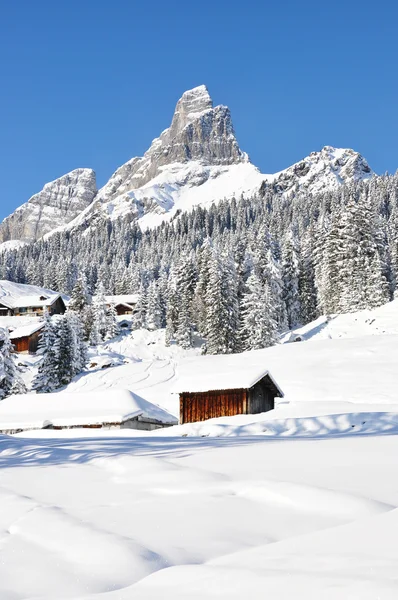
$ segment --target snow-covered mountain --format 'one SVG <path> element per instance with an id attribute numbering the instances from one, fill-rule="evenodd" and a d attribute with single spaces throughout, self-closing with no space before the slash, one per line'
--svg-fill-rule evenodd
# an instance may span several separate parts
<path id="1" fill-rule="evenodd" d="M 4 220 L 0 227 L 0 241 L 17 240 L 31 241 L 57 229 L 86 228 L 95 225 L 96 221 L 104 217 L 116 218 L 127 215 L 132 219 L 137 219 L 143 229 L 155 226 L 181 212 L 188 211 L 195 205 L 207 206 L 222 199 L 243 196 L 249 197 L 269 186 L 272 190 L 286 195 L 304 192 L 314 193 L 336 187 L 354 180 L 368 179 L 374 174 L 365 159 L 355 151 L 348 149 L 338 149 L 327 146 L 285 170 L 275 174 L 263 174 L 251 163 L 247 154 L 241 150 L 236 139 L 229 109 L 222 105 L 214 107 L 206 86 L 202 85 L 185 92 L 177 103 L 170 127 L 154 140 L 144 156 L 133 158 L 117 169 L 106 184 L 96 193 L 94 172 L 87 169 L 79 169 L 45 186 L 42 191 Z"/>
<path id="2" fill-rule="evenodd" d="M 67 224 L 91 203 L 97 192 L 95 171 L 82 168 L 73 171 L 45 185 L 41 191 L 33 196 L 24 204 L 18 208 L 0 224 L 0 242 L 7 242 L 13 240 L 34 241 L 56 228 Z"/>
<path id="3" fill-rule="evenodd" d="M 371 178 L 374 173 L 363 156 L 353 150 L 336 148 L 326 145 L 320 152 L 313 152 L 306 158 L 267 179 L 272 187 L 273 191 L 285 194 L 301 192 L 317 193 L 326 190 L 332 190 L 343 184 L 347 184 L 351 181 L 358 181 Z"/>

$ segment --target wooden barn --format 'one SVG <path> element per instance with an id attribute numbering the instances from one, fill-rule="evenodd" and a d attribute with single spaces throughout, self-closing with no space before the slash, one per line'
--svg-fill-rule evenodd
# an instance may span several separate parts
<path id="1" fill-rule="evenodd" d="M 231 361 L 230 357 L 206 357 L 201 364 L 192 372 L 193 376 L 182 377 L 177 385 L 180 401 L 180 424 L 201 421 L 213 418 L 243 414 L 255 414 L 268 411 L 274 408 L 276 397 L 282 398 L 284 394 L 267 369 L 256 367 L 234 365 L 235 360 Z M 224 363 L 228 367 L 223 371 L 223 361 L 218 359 L 228 359 Z M 212 368 L 206 372 L 207 366 Z"/>
<path id="2" fill-rule="evenodd" d="M 16 353 L 24 353 L 35 354 L 37 351 L 41 332 L 44 326 L 43 322 L 39 323 L 36 323 L 29 325 L 18 327 L 10 332 L 10 338 Z"/>

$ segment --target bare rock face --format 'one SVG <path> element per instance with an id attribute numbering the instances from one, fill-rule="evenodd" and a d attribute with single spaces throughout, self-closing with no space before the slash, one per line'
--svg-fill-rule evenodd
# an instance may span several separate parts
<path id="1" fill-rule="evenodd" d="M 97 192 L 95 172 L 90 169 L 81 168 L 73 171 L 45 185 L 42 191 L 34 195 L 24 204 L 17 209 L 0 224 L 0 243 L 12 240 L 34 241 L 55 229 L 67 224 L 83 211 L 93 200 Z"/>
<path id="2" fill-rule="evenodd" d="M 224 106 L 214 107 L 206 86 L 202 85 L 184 93 L 178 102 L 173 117 L 171 126 L 152 142 L 151 146 L 142 158 L 133 158 L 117 170 L 106 185 L 101 189 L 98 195 L 98 201 L 106 202 L 131 190 L 140 188 L 157 176 L 163 167 L 176 163 L 185 163 L 189 161 L 198 161 L 207 165 L 230 165 L 248 161 L 247 155 L 241 151 L 236 139 L 229 109 Z"/>

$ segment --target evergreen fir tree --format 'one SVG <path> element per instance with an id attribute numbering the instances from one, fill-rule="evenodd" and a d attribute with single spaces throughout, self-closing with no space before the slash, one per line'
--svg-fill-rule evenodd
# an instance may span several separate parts
<path id="1" fill-rule="evenodd" d="M 274 345 L 277 338 L 277 325 L 273 316 L 275 313 L 275 309 L 272 303 L 272 296 L 268 282 L 262 283 L 259 277 L 254 272 L 248 279 L 241 304 L 242 308 L 242 319 L 240 332 L 241 348 L 243 351 L 248 350 L 259 349 Z"/>
<path id="2" fill-rule="evenodd" d="M 299 287 L 300 264 L 300 260 L 297 241 L 294 236 L 293 232 L 289 232 L 284 244 L 282 255 L 283 283 L 283 298 L 286 308 L 288 327 L 292 328 L 299 323 L 301 311 Z"/>
<path id="3" fill-rule="evenodd" d="M 40 335 L 38 350 L 38 355 L 42 356 L 38 367 L 38 371 L 32 383 L 32 389 L 39 393 L 46 393 L 51 392 L 60 387 L 60 383 L 58 375 L 59 342 L 54 326 L 49 316 L 45 314 L 44 327 Z"/>
<path id="4" fill-rule="evenodd" d="M 117 318 L 117 313 L 115 305 L 111 304 L 108 308 L 106 312 L 106 329 L 105 340 L 110 340 L 118 336 L 120 332 L 118 323 Z"/>
<path id="5" fill-rule="evenodd" d="M 217 249 L 214 248 L 210 264 L 209 281 L 206 297 L 206 310 L 207 316 L 206 331 L 208 332 L 207 339 L 207 352 L 210 354 L 226 354 L 235 352 L 238 348 L 238 333 L 239 325 L 238 302 L 236 284 L 236 280 L 233 263 L 229 257 L 225 258 L 221 257 Z"/>
<path id="6" fill-rule="evenodd" d="M 8 396 L 16 394 L 26 393 L 26 388 L 19 374 L 15 359 L 15 355 L 13 352 L 13 347 L 9 337 L 8 330 L 4 328 L 0 328 L 0 342 L 2 342 L 0 349 L 0 400 Z"/>

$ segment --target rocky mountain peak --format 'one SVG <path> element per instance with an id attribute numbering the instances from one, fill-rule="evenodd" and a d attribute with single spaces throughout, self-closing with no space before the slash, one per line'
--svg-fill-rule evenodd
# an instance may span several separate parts
<path id="1" fill-rule="evenodd" d="M 182 164 L 191 161 L 197 161 L 204 165 L 210 166 L 219 165 L 231 165 L 249 161 L 247 154 L 241 151 L 235 136 L 229 109 L 222 105 L 213 107 L 213 103 L 205 84 L 184 92 L 177 103 L 170 127 L 163 131 L 161 135 L 153 141 L 150 147 L 142 158 L 133 158 L 118 169 L 104 187 L 99 192 L 98 201 L 106 202 L 143 186 L 153 179 L 168 166 L 178 163 Z"/>
<path id="2" fill-rule="evenodd" d="M 205 85 L 201 85 L 185 92 L 177 103 L 170 130 L 176 133 L 180 131 L 191 121 L 204 112 L 213 108 L 213 102 Z"/>
<path id="3" fill-rule="evenodd" d="M 345 148 L 337 148 L 330 146 L 325 146 L 319 151 L 313 152 L 307 157 L 281 172 L 266 178 L 266 183 L 271 185 L 273 191 L 284 194 L 305 192 L 318 193 L 326 189 L 331 190 L 336 189 L 341 185 L 349 182 L 369 179 L 374 173 L 363 156 L 354 150 Z"/>

